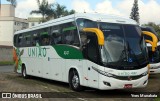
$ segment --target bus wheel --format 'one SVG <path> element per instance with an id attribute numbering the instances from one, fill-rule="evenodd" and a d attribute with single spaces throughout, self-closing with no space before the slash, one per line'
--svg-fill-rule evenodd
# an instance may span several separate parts
<path id="1" fill-rule="evenodd" d="M 23 65 L 22 68 L 22 77 L 26 79 L 28 78 L 28 75 L 27 74 L 25 65 Z"/>
<path id="2" fill-rule="evenodd" d="M 75 91 L 82 91 L 82 86 L 80 86 L 80 81 L 78 73 L 74 68 L 71 72 L 70 70 L 69 77 L 69 84 L 72 90 L 73 89 Z"/>

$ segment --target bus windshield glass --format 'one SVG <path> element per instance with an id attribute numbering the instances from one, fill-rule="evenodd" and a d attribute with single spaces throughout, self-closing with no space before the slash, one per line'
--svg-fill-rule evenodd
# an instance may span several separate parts
<path id="1" fill-rule="evenodd" d="M 144 42 L 144 38 L 142 37 L 141 36 L 141 32 L 140 27 L 139 27 L 135 25 L 116 24 L 110 23 L 106 23 L 100 22 L 99 25 L 101 30 L 103 31 L 105 39 L 105 44 L 101 51 L 102 53 L 102 60 L 104 64 L 108 67 L 112 67 L 116 69 L 123 69 L 124 67 L 130 69 L 136 69 L 133 67 L 138 67 L 138 66 L 147 64 L 147 55 L 146 46 Z"/>
<path id="2" fill-rule="evenodd" d="M 148 59 L 148 54 L 146 45 L 144 40 L 144 36 L 143 38 L 142 35 L 140 27 L 137 25 L 118 24 L 114 23 L 101 22 L 97 22 L 85 19 L 79 19 L 78 18 L 77 23 L 79 30 L 81 30 L 84 28 L 98 28 L 103 32 L 105 41 L 104 46 L 103 46 L 99 49 L 101 55 L 100 56 L 101 60 L 100 60 L 105 67 L 117 69 L 126 69 L 130 70 L 142 68 L 148 64 L 149 63 L 147 57 Z"/>

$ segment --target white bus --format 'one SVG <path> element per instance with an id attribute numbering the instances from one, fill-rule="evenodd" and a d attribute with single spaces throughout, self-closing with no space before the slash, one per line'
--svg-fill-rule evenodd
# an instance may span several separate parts
<path id="1" fill-rule="evenodd" d="M 14 56 L 15 64 L 17 67 L 17 72 L 22 74 L 25 79 L 28 75 L 40 77 L 63 82 L 67 82 L 73 90 L 78 91 L 82 90 L 83 86 L 94 88 L 102 90 L 114 89 L 135 88 L 145 87 L 148 82 L 148 66 L 149 62 L 147 58 L 147 48 L 139 26 L 133 20 L 115 16 L 100 14 L 77 13 L 72 15 L 52 20 L 48 22 L 40 24 L 31 28 L 24 30 L 16 32 L 14 36 Z"/>
<path id="2" fill-rule="evenodd" d="M 152 33 L 156 36 L 158 40 L 157 47 L 155 52 L 152 51 L 152 45 L 149 43 L 147 43 L 149 57 L 150 67 L 150 74 L 155 74 L 160 73 L 160 40 L 157 33 L 156 32 L 152 27 L 146 26 L 141 26 L 142 31 L 147 31 Z M 149 40 L 152 41 L 153 40 L 152 37 L 148 36 L 145 35 L 144 38 L 145 36 L 145 40 Z"/>

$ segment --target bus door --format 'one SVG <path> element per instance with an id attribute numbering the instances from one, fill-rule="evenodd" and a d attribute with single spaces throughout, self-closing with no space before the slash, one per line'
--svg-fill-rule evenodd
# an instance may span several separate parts
<path id="1" fill-rule="evenodd" d="M 99 60 L 98 57 L 99 57 L 98 46 L 97 37 L 94 33 L 86 32 L 87 34 L 87 41 L 86 45 L 83 46 L 83 52 L 84 56 L 87 60 L 88 61 L 84 61 L 83 65 L 84 67 L 83 69 L 84 73 L 83 71 L 84 75 L 84 80 L 85 78 L 84 84 L 86 84 L 90 87 L 92 87 L 97 88 L 98 86 L 98 82 L 99 78 L 98 80 L 99 77 L 98 72 L 97 72 L 92 68 L 98 68 L 98 64 L 97 66 Z"/>

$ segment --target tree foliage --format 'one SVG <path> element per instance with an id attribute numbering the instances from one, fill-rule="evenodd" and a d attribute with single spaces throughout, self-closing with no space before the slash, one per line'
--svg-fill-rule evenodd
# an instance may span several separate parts
<path id="1" fill-rule="evenodd" d="M 15 7 L 17 6 L 17 1 L 15 0 L 6 0 L 9 2 Z"/>
<path id="2" fill-rule="evenodd" d="M 41 0 L 37 0 L 38 8 L 38 10 L 34 10 L 29 13 L 32 14 L 41 14 L 42 16 L 42 22 L 45 22 L 47 17 L 52 16 L 53 16 L 53 10 L 51 9 L 52 5 L 53 4 L 49 4 L 47 0 L 42 0 L 42 2 L 39 1 Z"/>
<path id="3" fill-rule="evenodd" d="M 153 22 L 149 22 L 148 24 L 144 24 L 141 26 L 149 26 L 153 27 L 160 37 L 160 25 L 158 25 Z"/>
<path id="4" fill-rule="evenodd" d="M 76 12 L 74 10 L 68 11 L 66 8 L 66 6 L 58 4 L 57 2 L 54 6 L 53 4 L 54 15 L 55 14 L 54 18 L 58 18 L 64 16 L 71 15 L 69 14 L 74 14 Z"/>
<path id="5" fill-rule="evenodd" d="M 138 23 L 139 23 L 140 17 L 139 18 L 139 13 L 138 0 L 134 0 L 134 3 L 131 11 L 130 18 L 134 20 Z"/>
<path id="6" fill-rule="evenodd" d="M 66 6 L 58 4 L 59 3 L 49 4 L 47 0 L 42 0 L 42 2 L 39 1 L 41 0 L 37 0 L 38 8 L 38 10 L 34 10 L 29 13 L 32 14 L 41 14 L 43 18 L 43 21 L 41 22 L 44 22 L 54 18 L 57 18 L 68 15 L 73 14 L 76 12 L 73 10 L 68 11 L 66 8 Z"/>

